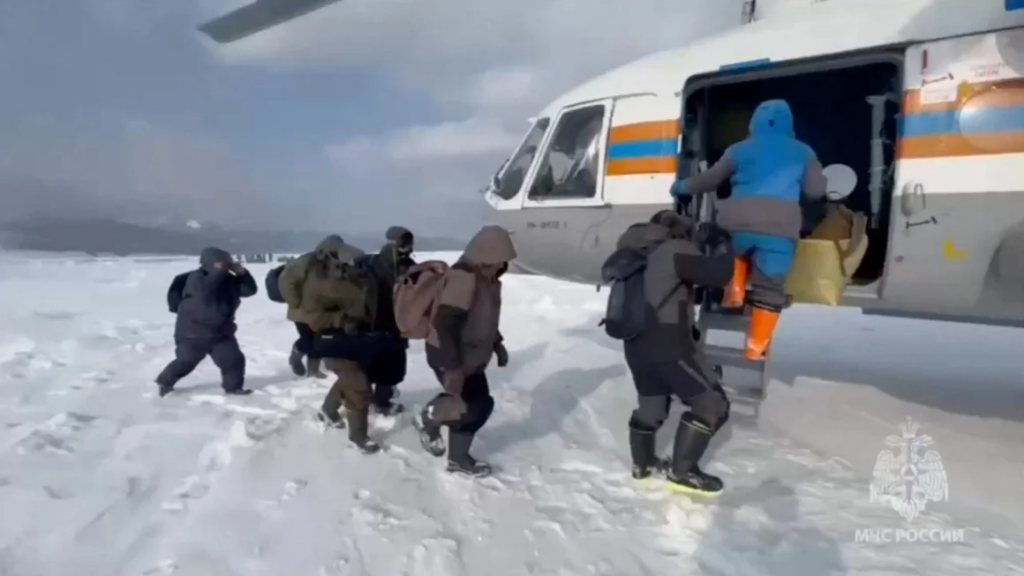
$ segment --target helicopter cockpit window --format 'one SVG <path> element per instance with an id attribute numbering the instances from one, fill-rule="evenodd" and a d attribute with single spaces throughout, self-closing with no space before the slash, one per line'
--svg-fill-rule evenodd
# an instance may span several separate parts
<path id="1" fill-rule="evenodd" d="M 530 189 L 529 198 L 534 199 L 569 198 L 591 198 L 596 196 L 598 175 L 601 168 L 602 152 L 601 146 L 605 112 L 605 105 L 595 105 L 566 112 L 561 117 Z"/>
<path id="2" fill-rule="evenodd" d="M 550 118 L 543 118 L 536 121 L 520 146 L 496 177 L 493 188 L 493 194 L 505 200 L 510 200 L 518 194 L 530 168 L 534 161 L 538 149 L 550 123 Z"/>

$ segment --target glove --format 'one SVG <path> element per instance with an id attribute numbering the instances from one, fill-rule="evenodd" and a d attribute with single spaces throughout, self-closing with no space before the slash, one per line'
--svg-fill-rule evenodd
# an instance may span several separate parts
<path id="1" fill-rule="evenodd" d="M 496 356 L 497 362 L 497 367 L 504 367 L 508 365 L 509 359 L 509 355 L 507 350 L 502 342 L 496 342 L 494 348 L 494 352 Z"/>
<path id="2" fill-rule="evenodd" d="M 464 400 L 459 396 L 453 395 L 446 393 L 442 393 L 435 398 L 431 403 L 430 410 L 433 418 L 442 423 L 454 422 L 463 418 L 467 412 L 468 408 Z"/>
<path id="3" fill-rule="evenodd" d="M 247 271 L 243 264 L 239 262 L 234 262 L 230 264 L 230 270 L 236 275 L 241 275 L 246 273 Z"/>
<path id="4" fill-rule="evenodd" d="M 460 368 L 455 370 L 445 371 L 443 378 L 445 393 L 456 397 L 460 397 L 462 391 L 465 378 L 464 374 Z"/>
<path id="5" fill-rule="evenodd" d="M 688 199 L 689 195 L 685 189 L 685 180 L 679 179 L 673 182 L 673 184 L 670 189 L 670 194 L 678 200 L 684 200 Z"/>

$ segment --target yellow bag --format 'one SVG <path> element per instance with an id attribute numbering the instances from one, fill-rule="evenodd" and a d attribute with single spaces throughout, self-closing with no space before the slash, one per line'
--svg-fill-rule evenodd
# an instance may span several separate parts
<path id="1" fill-rule="evenodd" d="M 837 243 L 830 240 L 818 240 L 806 239 L 798 242 L 794 263 L 786 281 L 786 293 L 790 295 L 794 303 L 821 304 L 835 306 L 839 304 L 847 282 L 844 274 Z"/>

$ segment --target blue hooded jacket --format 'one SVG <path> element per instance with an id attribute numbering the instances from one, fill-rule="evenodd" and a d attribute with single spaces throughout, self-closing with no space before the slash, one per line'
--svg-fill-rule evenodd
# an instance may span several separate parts
<path id="1" fill-rule="evenodd" d="M 783 100 L 769 100 L 760 104 L 752 115 L 747 138 L 729 147 L 718 162 L 706 171 L 674 184 L 672 194 L 678 197 L 713 192 L 727 179 L 731 179 L 732 196 L 719 204 L 719 224 L 733 232 L 754 232 L 795 238 L 799 237 L 802 220 L 799 203 L 802 194 L 817 198 L 824 197 L 827 185 L 820 162 L 811 148 L 796 138 L 793 126 L 793 116 L 789 105 Z"/>

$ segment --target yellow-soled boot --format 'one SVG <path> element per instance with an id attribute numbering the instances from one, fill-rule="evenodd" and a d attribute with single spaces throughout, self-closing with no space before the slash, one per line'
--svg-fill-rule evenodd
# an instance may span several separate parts
<path id="1" fill-rule="evenodd" d="M 721 479 L 702 471 L 698 464 L 715 432 L 712 427 L 691 413 L 683 413 L 676 432 L 670 469 L 666 479 L 668 490 L 693 496 L 712 497 L 718 496 L 725 488 Z"/>

